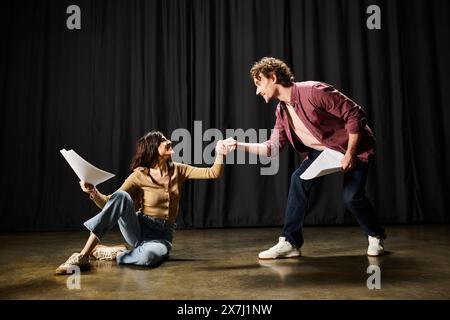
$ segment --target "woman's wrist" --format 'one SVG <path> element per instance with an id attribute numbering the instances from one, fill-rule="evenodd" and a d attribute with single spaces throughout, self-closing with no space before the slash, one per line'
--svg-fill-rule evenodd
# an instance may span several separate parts
<path id="1" fill-rule="evenodd" d="M 93 191 L 89 193 L 89 196 L 91 200 L 95 199 L 95 196 L 96 198 L 98 192 L 96 188 L 95 187 Z"/>

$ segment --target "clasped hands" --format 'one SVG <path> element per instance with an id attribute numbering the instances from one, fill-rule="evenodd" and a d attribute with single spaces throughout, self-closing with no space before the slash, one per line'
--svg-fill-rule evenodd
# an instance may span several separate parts
<path id="1" fill-rule="evenodd" d="M 218 154 L 226 155 L 231 152 L 235 150 L 237 146 L 237 142 L 233 137 L 232 139 L 231 137 L 224 140 L 219 140 L 216 145 L 216 147 L 215 149 Z"/>

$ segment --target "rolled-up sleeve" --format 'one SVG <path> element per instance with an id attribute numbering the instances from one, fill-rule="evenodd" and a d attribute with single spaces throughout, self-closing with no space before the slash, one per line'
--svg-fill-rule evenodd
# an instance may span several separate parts
<path id="1" fill-rule="evenodd" d="M 357 104 L 349 98 L 331 86 L 321 83 L 311 87 L 311 95 L 314 105 L 318 108 L 322 108 L 345 121 L 345 127 L 348 132 L 353 134 L 362 132 L 367 123 L 366 115 L 363 109 Z"/>
<path id="2" fill-rule="evenodd" d="M 280 151 L 285 145 L 287 141 L 286 133 L 280 111 L 280 106 L 278 106 L 275 113 L 276 117 L 276 121 L 269 140 L 268 140 L 263 143 L 267 148 L 267 157 L 277 157 Z"/>

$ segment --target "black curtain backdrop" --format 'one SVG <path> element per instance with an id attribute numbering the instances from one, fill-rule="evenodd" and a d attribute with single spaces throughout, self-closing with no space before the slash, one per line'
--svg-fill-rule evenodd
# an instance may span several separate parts
<path id="1" fill-rule="evenodd" d="M 100 168 L 116 173 L 116 177 L 98 186 L 103 193 L 110 193 L 116 190 L 129 173 L 128 168 L 136 139 L 151 129 L 160 129 L 169 136 L 173 130 L 182 127 L 194 133 L 194 120 L 202 121 L 203 129 L 251 128 L 272 129 L 275 120 L 274 103 L 267 105 L 257 96 L 248 72 L 253 62 L 264 56 L 276 56 L 286 61 L 292 68 L 298 81 L 321 80 L 332 84 L 364 107 L 377 139 L 377 154 L 368 179 L 368 196 L 374 202 L 383 224 L 449 222 L 448 194 L 443 186 L 449 181 L 450 119 L 450 1 L 272 0 L 163 0 L 157 1 L 64 0 L 60 1 L 1 1 L 0 93 L 1 153 L 0 178 L 1 186 L 0 228 L 1 232 L 60 230 L 83 230 L 82 222 L 97 213 L 98 209 L 79 188 L 77 178 L 59 152 L 60 148 L 73 149 Z M 260 176 L 260 165 L 227 165 L 222 179 L 211 181 L 190 181 L 184 185 L 178 222 L 180 227 L 235 227 L 276 226 L 282 225 L 290 176 L 301 160 L 289 145 L 281 154 L 279 174 L 272 176 Z M 329 175 L 314 191 L 306 221 L 310 225 L 354 224 L 356 220 L 342 207 L 342 174 Z M 366 27 L 367 7 L 373 3 L 381 8 L 382 30 L 370 30 Z M 66 7 L 76 3 L 81 9 L 81 30 L 68 30 Z"/>

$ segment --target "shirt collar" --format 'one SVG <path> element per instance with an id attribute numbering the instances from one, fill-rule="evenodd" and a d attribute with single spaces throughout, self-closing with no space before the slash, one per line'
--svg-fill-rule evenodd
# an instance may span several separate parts
<path id="1" fill-rule="evenodd" d="M 290 101 L 292 105 L 297 104 L 299 104 L 300 100 L 300 99 L 297 88 L 296 83 L 294 83 L 291 88 L 291 97 Z"/>

